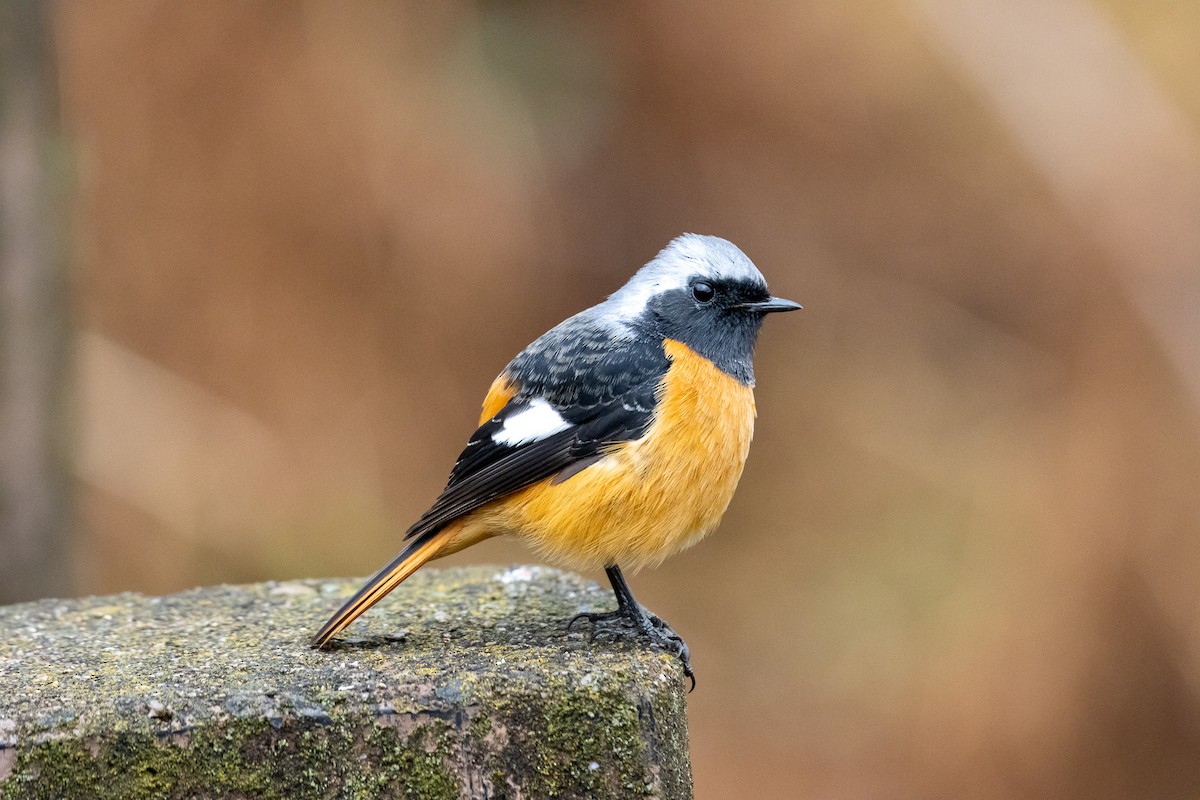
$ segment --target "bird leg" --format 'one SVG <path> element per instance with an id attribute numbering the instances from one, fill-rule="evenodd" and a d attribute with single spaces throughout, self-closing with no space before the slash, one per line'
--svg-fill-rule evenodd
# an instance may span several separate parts
<path id="1" fill-rule="evenodd" d="M 649 639 L 653 646 L 673 655 L 681 661 L 685 676 L 691 680 L 690 691 L 695 688 L 695 678 L 690 662 L 690 651 L 683 639 L 663 620 L 650 612 L 636 601 L 618 566 L 614 564 L 605 568 L 617 601 L 617 610 L 609 612 L 586 612 L 575 615 L 567 624 L 568 632 L 579 620 L 585 620 L 592 625 L 591 640 L 599 633 L 631 628 L 636 632 Z"/>

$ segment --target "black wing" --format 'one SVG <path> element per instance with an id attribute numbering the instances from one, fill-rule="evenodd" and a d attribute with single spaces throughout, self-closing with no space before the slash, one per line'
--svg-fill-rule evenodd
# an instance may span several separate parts
<path id="1" fill-rule="evenodd" d="M 595 307 L 561 323 L 527 347 L 505 368 L 504 375 L 519 390 L 497 415 L 477 429 L 454 466 L 447 485 L 432 507 L 406 532 L 406 538 L 428 534 L 495 499 L 556 475 L 563 481 L 599 458 L 612 445 L 641 437 L 652 420 L 658 386 L 670 366 L 660 338 L 653 336 L 617 336 L 608 326 L 594 319 Z M 535 402 L 548 403 L 567 425 L 564 430 L 517 444 L 507 444 L 496 438 L 509 418 L 526 410 Z"/>
<path id="2" fill-rule="evenodd" d="M 500 497 L 556 475 L 572 474 L 598 459 L 613 445 L 641 437 L 652 420 L 657 379 L 647 382 L 621 399 L 586 408 L 555 409 L 567 423 L 567 428 L 544 437 L 516 444 L 506 444 L 496 438 L 508 418 L 528 409 L 529 401 L 513 400 L 495 417 L 477 430 L 456 463 L 448 484 L 432 506 L 406 533 L 406 539 L 436 531 L 455 519 Z"/>

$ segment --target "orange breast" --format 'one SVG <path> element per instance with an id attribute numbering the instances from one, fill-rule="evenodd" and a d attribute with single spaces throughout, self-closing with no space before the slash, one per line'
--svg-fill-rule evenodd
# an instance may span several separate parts
<path id="1" fill-rule="evenodd" d="M 692 544 L 716 527 L 729 503 L 742 472 L 752 436 L 755 411 L 752 389 L 735 380 L 681 343 L 667 339 L 664 348 L 671 365 L 662 382 L 654 420 L 643 438 L 617 446 L 612 453 L 560 484 L 543 481 L 474 513 L 464 522 L 463 542 L 501 533 L 520 534 L 548 558 L 577 568 L 592 568 L 614 563 L 633 569 L 656 562 Z"/>

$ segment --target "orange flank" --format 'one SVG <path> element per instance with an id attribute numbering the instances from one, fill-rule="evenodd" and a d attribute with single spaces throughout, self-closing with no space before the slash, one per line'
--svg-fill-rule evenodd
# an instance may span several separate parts
<path id="1" fill-rule="evenodd" d="M 478 425 L 482 426 L 500 412 L 517 393 L 518 387 L 510 381 L 507 375 L 502 372 L 493 382 L 484 400 Z"/>
<path id="2" fill-rule="evenodd" d="M 461 519 L 455 539 L 438 554 L 442 556 L 494 535 L 515 534 L 526 540 L 549 560 L 578 568 L 595 568 L 617 563 L 635 568 L 656 563 L 698 541 L 717 526 L 732 497 L 743 470 L 753 432 L 755 406 L 752 391 L 680 342 L 666 339 L 664 351 L 672 363 L 659 389 L 660 402 L 650 427 L 642 438 L 616 445 L 608 455 L 559 484 L 548 479 L 486 505 Z"/>

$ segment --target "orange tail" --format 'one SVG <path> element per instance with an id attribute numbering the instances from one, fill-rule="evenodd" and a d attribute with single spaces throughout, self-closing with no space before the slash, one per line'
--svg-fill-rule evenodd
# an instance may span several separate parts
<path id="1" fill-rule="evenodd" d="M 310 641 L 312 647 L 321 648 L 333 637 L 391 591 L 425 563 L 439 554 L 453 536 L 456 526 L 452 525 L 428 536 L 421 536 L 414 540 L 392 561 L 374 575 L 339 609 Z"/>

